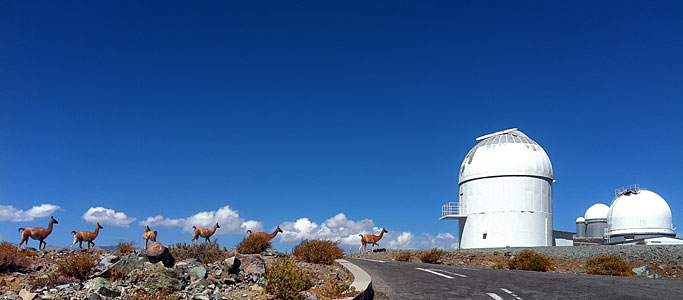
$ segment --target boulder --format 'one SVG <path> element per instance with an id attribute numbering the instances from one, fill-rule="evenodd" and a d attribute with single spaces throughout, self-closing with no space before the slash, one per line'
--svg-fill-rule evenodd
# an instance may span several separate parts
<path id="1" fill-rule="evenodd" d="M 169 292 L 180 291 L 184 289 L 187 285 L 182 275 L 162 266 L 155 264 L 148 264 L 142 269 L 136 269 L 129 273 L 130 283 L 137 289 L 142 289 L 151 292 L 160 289 Z"/>
<path id="2" fill-rule="evenodd" d="M 148 260 L 152 263 L 156 263 L 160 261 L 168 268 L 173 267 L 175 263 L 175 259 L 170 252 L 168 248 L 159 243 L 152 243 L 148 248 L 145 254 Z"/>
<path id="3" fill-rule="evenodd" d="M 256 254 L 250 255 L 243 255 L 242 258 L 241 264 L 239 268 L 245 272 L 250 273 L 254 273 L 265 274 L 266 268 L 264 259 L 260 255 Z"/>
<path id="4" fill-rule="evenodd" d="M 97 277 L 86 282 L 85 287 L 89 290 L 100 295 L 107 297 L 116 297 L 120 295 L 120 292 L 117 291 L 115 287 L 111 286 L 107 280 L 107 279 L 101 277 Z"/>
<path id="5" fill-rule="evenodd" d="M 650 269 L 647 265 L 645 265 L 640 267 L 632 269 L 632 271 L 638 275 L 639 277 L 654 278 L 658 278 L 662 277 Z"/>
<path id="6" fill-rule="evenodd" d="M 233 256 L 233 257 L 228 258 L 223 261 L 223 272 L 227 272 L 229 274 L 238 274 L 240 269 L 241 262 L 237 257 Z"/>
<path id="7" fill-rule="evenodd" d="M 21 300 L 31 300 L 35 298 L 37 294 L 38 293 L 32 293 L 26 290 L 27 289 L 23 289 L 19 292 L 19 296 L 23 299 Z"/>
<path id="8" fill-rule="evenodd" d="M 187 270 L 187 272 L 190 276 L 191 281 L 202 280 L 200 279 L 205 279 L 207 274 L 207 269 L 202 265 L 201 265 L 193 267 Z"/>

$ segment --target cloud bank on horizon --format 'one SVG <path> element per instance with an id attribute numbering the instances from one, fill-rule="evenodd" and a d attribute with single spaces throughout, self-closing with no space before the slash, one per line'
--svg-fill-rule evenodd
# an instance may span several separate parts
<path id="1" fill-rule="evenodd" d="M 161 215 L 151 216 L 144 220 L 138 223 L 143 226 L 148 225 L 152 227 L 156 226 L 167 227 L 182 227 L 183 232 L 193 232 L 193 226 L 211 228 L 214 224 L 218 223 L 221 227 L 215 234 L 244 234 L 248 230 L 257 231 L 261 231 L 263 227 L 261 222 L 253 220 L 244 220 L 244 218 L 240 217 L 238 211 L 231 209 L 229 204 L 214 211 L 208 211 L 200 212 L 186 218 L 179 218 L 177 219 L 167 218 Z"/>
<path id="2" fill-rule="evenodd" d="M 13 206 L 9 205 L 0 205 L 0 221 L 23 222 L 28 222 L 33 221 L 38 218 L 42 218 L 50 216 L 56 211 L 61 209 L 61 207 L 56 205 L 50 204 L 40 204 L 42 205 L 34 206 L 27 210 L 18 209 Z"/>

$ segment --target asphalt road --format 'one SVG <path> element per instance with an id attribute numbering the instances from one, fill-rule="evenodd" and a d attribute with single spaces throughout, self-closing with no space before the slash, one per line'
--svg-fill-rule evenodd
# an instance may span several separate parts
<path id="1" fill-rule="evenodd" d="M 384 262 L 361 259 L 346 259 L 367 272 L 372 278 L 372 283 L 377 300 L 422 299 L 509 299 L 513 300 L 532 299 L 683 299 L 683 279 L 655 279 L 574 274 L 471 268 L 418 263 L 388 261 Z"/>

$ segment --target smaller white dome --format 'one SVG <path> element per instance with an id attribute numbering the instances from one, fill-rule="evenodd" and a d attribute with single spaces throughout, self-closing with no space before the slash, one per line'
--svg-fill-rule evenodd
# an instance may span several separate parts
<path id="1" fill-rule="evenodd" d="M 579 217 L 576 219 L 576 223 L 578 223 L 585 222 L 585 219 L 583 217 Z"/>
<path id="2" fill-rule="evenodd" d="M 585 220 L 606 219 L 607 219 L 610 207 L 606 205 L 601 203 L 597 203 L 588 208 L 585 214 Z"/>
<path id="3" fill-rule="evenodd" d="M 643 189 L 637 190 L 629 190 L 617 196 L 610 207 L 608 216 L 609 232 L 610 235 L 640 234 L 673 234 L 672 214 L 669 206 L 665 200 L 657 194 L 651 191 Z"/>

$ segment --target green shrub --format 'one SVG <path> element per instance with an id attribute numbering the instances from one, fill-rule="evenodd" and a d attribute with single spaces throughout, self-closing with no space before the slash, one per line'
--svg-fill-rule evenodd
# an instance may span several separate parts
<path id="1" fill-rule="evenodd" d="M 518 255 L 513 258 L 508 264 L 510 269 L 515 270 L 521 270 L 538 271 L 545 272 L 550 270 L 552 266 L 549 258 L 545 256 L 530 250 L 524 250 Z"/>
<path id="2" fill-rule="evenodd" d="M 629 263 L 618 256 L 614 255 L 603 255 L 587 259 L 585 269 L 588 274 L 600 275 L 623 276 L 629 276 L 634 275 L 631 267 Z"/>
<path id="3" fill-rule="evenodd" d="M 312 276 L 305 270 L 297 267 L 293 258 L 289 256 L 285 256 L 276 259 L 276 260 L 271 267 L 267 269 L 265 275 L 267 279 L 266 286 L 266 291 L 275 296 L 276 299 L 293 300 L 299 300 L 307 298 L 301 293 L 313 287 Z"/>
<path id="4" fill-rule="evenodd" d="M 27 269 L 31 265 L 32 261 L 28 254 L 35 252 L 29 251 L 23 251 L 17 247 L 7 242 L 2 242 L 0 245 L 0 273 L 4 273 L 17 271 L 21 271 Z"/>
<path id="5" fill-rule="evenodd" d="M 436 249 L 437 248 L 427 251 L 423 251 L 420 255 L 420 260 L 425 263 L 428 263 L 437 264 L 444 254 L 444 250 Z"/>
<path id="6" fill-rule="evenodd" d="M 170 252 L 177 261 L 181 261 L 186 259 L 193 258 L 198 260 L 205 264 L 221 261 L 231 256 L 231 252 L 226 249 L 221 249 L 215 241 L 208 243 L 202 243 L 190 245 L 183 243 L 178 243 L 174 246 L 168 248 Z"/>
<path id="7" fill-rule="evenodd" d="M 305 240 L 294 248 L 292 254 L 303 261 L 310 263 L 332 265 L 336 259 L 343 258 L 343 250 L 339 248 L 337 243 L 324 240 Z"/>
<path id="8" fill-rule="evenodd" d="M 97 264 L 96 259 L 93 255 L 85 252 L 81 252 L 66 256 L 56 261 L 56 272 L 65 276 L 72 277 L 77 279 L 82 280 L 86 279 L 91 273 L 96 264 Z"/>
<path id="9" fill-rule="evenodd" d="M 257 254 L 262 252 L 267 249 L 272 247 L 268 239 L 262 236 L 258 235 L 252 235 L 245 238 L 237 245 L 237 252 L 241 254 Z"/>
<path id="10" fill-rule="evenodd" d="M 403 261 L 405 262 L 410 261 L 411 257 L 412 257 L 412 253 L 408 251 L 399 251 L 394 254 L 394 259 L 397 261 Z"/>

